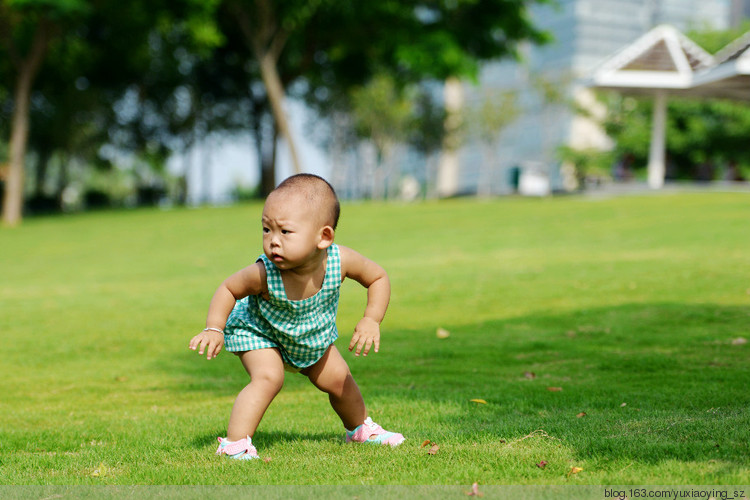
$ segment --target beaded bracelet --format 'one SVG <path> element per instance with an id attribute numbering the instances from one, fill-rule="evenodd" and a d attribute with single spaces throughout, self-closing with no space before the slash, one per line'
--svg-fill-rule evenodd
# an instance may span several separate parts
<path id="1" fill-rule="evenodd" d="M 217 328 L 209 327 L 208 327 L 203 330 L 204 331 L 212 331 L 217 332 L 223 334 L 224 334 L 223 330 Z"/>

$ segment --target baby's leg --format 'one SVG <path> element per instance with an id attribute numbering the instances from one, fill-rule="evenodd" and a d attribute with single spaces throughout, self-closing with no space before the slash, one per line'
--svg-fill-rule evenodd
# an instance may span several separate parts
<path id="1" fill-rule="evenodd" d="M 335 346 L 331 345 L 321 359 L 310 367 L 302 371 L 318 389 L 328 394 L 331 405 L 341 419 L 343 424 L 347 430 L 352 430 L 364 422 L 367 416 L 364 400 L 358 387 L 351 374 L 347 364 Z"/>
<path id="2" fill-rule="evenodd" d="M 266 410 L 283 385 L 284 377 L 284 370 L 282 358 L 278 350 L 274 348 L 266 348 L 239 353 L 239 356 L 252 381 L 240 392 L 235 401 L 228 424 L 227 439 L 231 441 L 237 441 L 243 439 L 247 436 L 253 436 Z"/>

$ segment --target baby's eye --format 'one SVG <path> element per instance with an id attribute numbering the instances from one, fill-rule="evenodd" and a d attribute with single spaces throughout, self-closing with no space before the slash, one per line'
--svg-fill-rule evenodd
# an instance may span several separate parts
<path id="1" fill-rule="evenodd" d="M 281 232 L 283 234 L 289 234 L 291 231 L 290 230 L 282 229 Z"/>
<path id="2" fill-rule="evenodd" d="M 263 233 L 267 234 L 268 233 L 270 232 L 270 229 L 266 227 L 263 227 Z"/>

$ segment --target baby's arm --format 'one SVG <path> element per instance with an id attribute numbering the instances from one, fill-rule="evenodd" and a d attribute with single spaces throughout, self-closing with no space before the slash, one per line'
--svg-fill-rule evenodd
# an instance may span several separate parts
<path id="1" fill-rule="evenodd" d="M 341 254 L 342 273 L 345 278 L 351 278 L 358 282 L 368 290 L 367 306 L 364 313 L 364 317 L 357 323 L 349 348 L 351 352 L 356 346 L 355 357 L 362 352 L 365 357 L 373 346 L 375 352 L 379 352 L 380 332 L 380 325 L 385 315 L 390 299 L 390 282 L 386 271 L 379 265 L 353 250 L 346 247 L 339 246 Z"/>
<path id="2" fill-rule="evenodd" d="M 191 339 L 189 348 L 193 350 L 197 349 L 201 355 L 206 351 L 209 360 L 217 356 L 223 347 L 224 340 L 222 331 L 231 312 L 237 300 L 250 295 L 257 295 L 263 292 L 264 285 L 266 281 L 265 269 L 262 263 L 258 262 L 233 274 L 220 285 L 214 294 L 209 306 L 206 323 L 206 329 Z"/>

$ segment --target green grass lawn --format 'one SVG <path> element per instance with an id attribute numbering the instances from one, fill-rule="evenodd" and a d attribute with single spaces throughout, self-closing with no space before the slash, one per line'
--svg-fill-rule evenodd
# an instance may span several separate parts
<path id="1" fill-rule="evenodd" d="M 188 340 L 202 328 L 209 299 L 218 284 L 230 273 L 250 263 L 261 251 L 260 204 L 210 209 L 118 212 L 32 219 L 16 230 L 0 230 L 0 325 L 2 332 L 0 420 L 0 484 L 473 484 L 750 484 L 750 347 L 736 340 L 750 337 L 750 194 L 692 193 L 595 200 L 588 198 L 461 200 L 419 204 L 344 204 L 337 240 L 380 262 L 389 272 L 393 286 L 392 304 L 382 328 L 381 352 L 361 359 L 345 354 L 375 421 L 407 435 L 407 443 L 396 449 L 344 444 L 342 427 L 325 398 L 302 376 L 288 374 L 285 387 L 269 409 L 253 441 L 266 460 L 240 463 L 214 456 L 217 435 L 223 435 L 234 397 L 248 380 L 237 359 L 228 352 L 209 362 L 187 349 Z M 340 349 L 344 350 L 366 299 L 363 288 L 346 283 L 339 312 Z M 420 446 L 428 440 L 440 446 L 433 456 Z M 449 338 L 437 338 L 438 327 L 451 332 Z"/>

